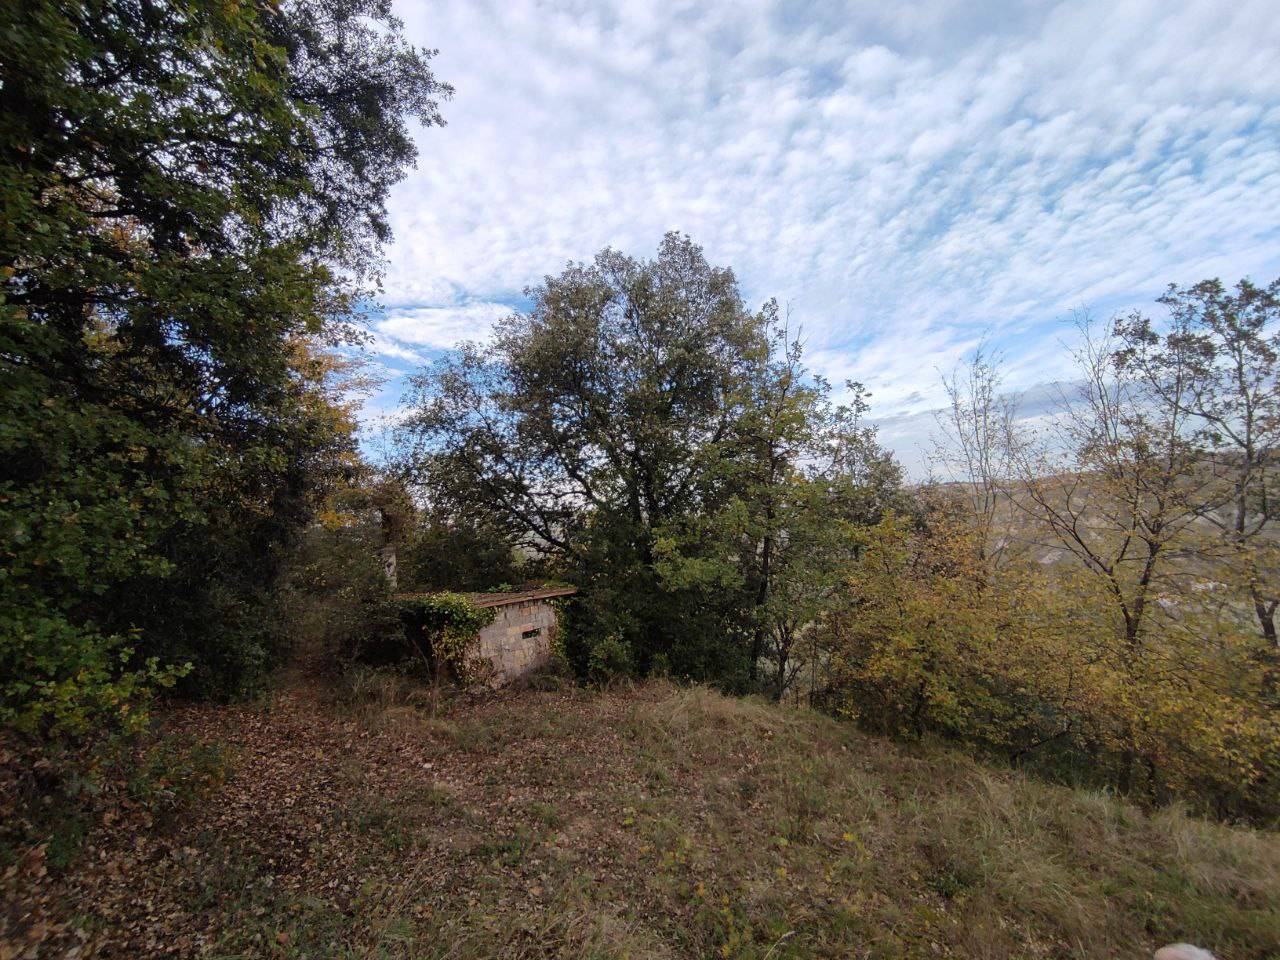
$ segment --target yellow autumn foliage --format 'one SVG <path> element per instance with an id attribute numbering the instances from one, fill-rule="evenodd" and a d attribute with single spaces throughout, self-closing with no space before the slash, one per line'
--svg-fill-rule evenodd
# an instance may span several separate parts
<path id="1" fill-rule="evenodd" d="M 1156 802 L 1184 797 L 1219 815 L 1273 819 L 1280 787 L 1280 712 L 1277 708 L 1275 656 L 1205 591 L 1164 598 L 1136 642 L 1128 636 L 1098 578 L 1028 558 L 1008 558 L 998 567 L 982 560 L 976 531 L 960 514 L 942 509 L 915 523 L 893 516 L 859 532 L 861 551 L 836 604 L 818 632 L 814 651 L 824 674 L 814 693 L 823 705 L 880 732 L 916 737 L 934 733 L 969 742 L 1073 780 L 1107 784 Z"/>

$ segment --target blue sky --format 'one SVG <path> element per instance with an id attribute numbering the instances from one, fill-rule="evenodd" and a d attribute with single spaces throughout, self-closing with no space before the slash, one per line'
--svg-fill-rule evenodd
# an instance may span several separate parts
<path id="1" fill-rule="evenodd" d="M 1068 375 L 1069 314 L 1149 305 L 1168 282 L 1280 276 L 1280 23 L 1273 0 L 1262 2 L 1103 2 L 734 3 L 403 0 L 396 5 L 412 41 L 439 49 L 436 72 L 458 92 L 443 108 L 449 126 L 419 132 L 420 164 L 389 198 L 394 231 L 374 351 L 389 380 L 365 411 L 371 425 L 396 410 L 406 373 L 461 339 L 483 339 L 491 321 L 521 302 L 524 287 L 607 246 L 651 256 L 666 229 L 689 233 L 716 263 L 733 267 L 751 304 L 777 296 L 804 331 L 810 364 L 835 382 L 856 378 L 869 385 L 884 441 L 918 474 L 940 394 L 940 379 L 984 338 L 1007 356 L 1007 386 L 1034 396 L 1044 383 Z"/>

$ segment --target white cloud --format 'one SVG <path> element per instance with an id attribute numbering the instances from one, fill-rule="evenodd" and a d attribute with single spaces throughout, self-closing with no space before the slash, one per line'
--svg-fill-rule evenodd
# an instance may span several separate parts
<path id="1" fill-rule="evenodd" d="M 405 347 L 398 343 L 392 338 L 375 333 L 369 345 L 370 350 L 376 355 L 385 359 L 398 360 L 411 364 L 418 365 L 424 363 L 425 359 L 421 353 Z"/>
<path id="2" fill-rule="evenodd" d="M 511 313 L 512 307 L 500 303 L 483 302 L 454 306 L 430 307 L 400 307 L 389 310 L 386 317 L 373 324 L 382 344 L 390 344 L 398 353 L 390 355 L 422 360 L 420 353 L 402 348 L 399 343 L 439 349 L 449 349 L 463 341 L 483 341 L 488 338 L 494 322 Z"/>
<path id="3" fill-rule="evenodd" d="M 419 169 L 394 191 L 387 296 L 390 312 L 377 329 L 395 349 L 440 348 L 474 337 L 530 284 L 609 245 L 647 256 L 667 229 L 683 229 L 705 246 L 712 262 L 733 265 L 749 298 L 786 300 L 808 335 L 813 362 L 836 381 L 850 376 L 869 384 L 877 413 L 897 417 L 938 400 L 938 376 L 985 334 L 1010 357 L 1013 389 L 1066 374 L 1060 322 L 1073 308 L 1148 305 L 1169 281 L 1280 275 L 1280 24 L 1270 1 L 1063 0 L 1059 3 L 928 1 L 909 4 L 527 0 L 404 0 L 396 5 L 415 41 L 440 49 L 436 72 L 458 89 L 444 110 L 450 126 L 422 133 Z"/>

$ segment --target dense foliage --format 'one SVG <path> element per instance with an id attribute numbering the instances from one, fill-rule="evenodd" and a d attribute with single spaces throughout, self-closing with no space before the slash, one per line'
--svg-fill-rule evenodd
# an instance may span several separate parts
<path id="1" fill-rule="evenodd" d="M 466 346 L 420 375 L 406 432 L 409 471 L 426 489 L 432 502 L 501 531 L 524 552 L 543 557 L 583 590 L 573 612 L 569 655 L 585 674 L 591 665 L 704 679 L 738 689 L 750 687 L 766 647 L 785 652 L 794 615 L 779 611 L 778 596 L 821 593 L 828 563 L 800 537 L 802 527 L 819 536 L 869 499 L 839 492 L 865 475 L 871 501 L 897 484 L 897 471 L 853 410 L 832 407 L 827 384 L 807 376 L 772 304 L 753 314 L 743 303 L 732 272 L 710 265 L 690 239 L 670 233 L 654 260 L 641 260 L 608 250 L 529 291 L 533 306 L 499 323 L 492 344 Z M 777 653 L 782 677 L 789 670 L 786 652 Z M 595 644 L 608 642 L 608 650 L 592 655 Z"/>
<path id="2" fill-rule="evenodd" d="M 520 557 L 513 549 L 505 530 L 493 521 L 464 515 L 451 516 L 440 510 L 425 510 L 417 519 L 398 546 L 399 583 L 406 589 L 422 592 L 442 590 L 483 592 L 510 588 L 537 579 L 540 570 L 533 558 Z"/>
<path id="3" fill-rule="evenodd" d="M 104 714 L 120 717 L 149 683 L 182 677 L 202 693 L 233 694 L 259 682 L 272 655 L 266 593 L 275 578 L 279 549 L 311 514 L 317 485 L 350 465 L 352 424 L 335 391 L 323 350 L 352 337 L 346 319 L 387 230 L 382 201 L 415 155 L 405 119 L 437 123 L 437 99 L 447 92 L 427 70 L 427 54 L 405 44 L 384 0 L 158 4 L 150 0 L 51 2 L 6 3 L 0 13 L 0 498 L 0 677 L 4 677 L 0 720 L 28 731 L 80 731 Z"/>
<path id="4" fill-rule="evenodd" d="M 1177 618 L 1148 628 L 1139 646 L 1126 640 L 1124 619 L 1102 583 L 1074 566 L 1056 568 L 1025 559 L 1009 560 L 997 570 L 981 562 L 972 529 L 953 504 L 941 504 L 925 525 L 912 527 L 892 517 L 861 534 L 865 550 L 814 641 L 819 664 L 815 701 L 874 730 L 897 735 L 943 734 L 1075 783 L 1116 785 L 1123 790 L 1158 802 L 1180 797 L 1218 815 L 1270 820 L 1280 806 L 1279 723 L 1275 692 L 1257 658 L 1264 653 L 1257 640 L 1199 609 L 1184 607 Z"/>
<path id="5" fill-rule="evenodd" d="M 568 654 L 582 676 L 603 683 L 621 674 L 668 673 L 810 703 L 897 737 L 942 735 L 1064 778 L 1110 785 L 1156 802 L 1182 797 L 1216 814 L 1269 822 L 1280 809 L 1280 655 L 1275 640 L 1274 449 L 1280 414 L 1276 364 L 1280 285 L 1225 290 L 1216 280 L 1169 292 L 1167 323 L 1132 313 L 1098 329 L 1085 324 L 1076 381 L 1063 389 L 1060 409 L 1032 429 L 1002 390 L 995 358 L 979 354 L 965 373 L 950 378 L 937 463 L 953 481 L 909 490 L 865 423 L 866 395 L 853 383 L 835 406 L 829 385 L 808 370 L 772 303 L 753 314 L 741 303 L 730 273 L 710 267 L 689 240 L 672 234 L 652 262 L 607 251 L 530 291 L 533 307 L 504 321 L 491 345 L 466 347 L 417 378 L 406 466 L 441 512 L 487 528 L 497 556 L 538 555 L 584 589 L 569 609 Z"/>
<path id="6" fill-rule="evenodd" d="M 1216 814 L 1272 822 L 1280 810 L 1280 667 L 1276 463 L 1280 431 L 1280 283 L 1170 287 L 1163 322 L 1135 313 L 1085 331 L 1076 380 L 1037 430 L 1020 421 L 989 356 L 951 380 L 938 461 L 954 482 L 910 490 L 867 422 L 868 396 L 856 382 L 837 392 L 803 363 L 801 340 L 773 302 L 749 309 L 730 270 L 712 265 L 689 238 L 669 233 L 653 260 L 607 250 L 527 290 L 530 306 L 498 323 L 492 339 L 448 354 L 415 377 L 399 461 L 375 475 L 355 450 L 351 388 L 360 374 L 343 350 L 361 339 L 354 319 L 376 282 L 388 190 L 415 158 L 407 122 L 441 123 L 428 52 L 408 46 L 386 0 L 29 1 L 0 6 L 0 725 L 38 742 L 142 725 L 146 698 L 160 686 L 230 698 L 262 685 L 288 636 L 323 658 L 417 654 L 433 672 L 478 677 L 471 641 L 490 616 L 457 591 L 503 588 L 535 576 L 565 578 L 581 590 L 564 608 L 563 653 L 582 677 L 601 684 L 629 675 L 666 675 L 813 704 L 893 736 L 946 736 L 1070 778 L 1102 782 L 1154 802 L 1183 797 Z M 407 600 L 394 597 L 386 565 L 395 554 Z"/>
<path id="7" fill-rule="evenodd" d="M 403 637 L 398 614 L 390 602 L 391 589 L 379 551 L 383 541 L 382 525 L 367 512 L 340 511 L 332 503 L 319 513 L 320 520 L 301 534 L 283 562 L 275 597 L 276 611 L 288 649 L 300 659 L 314 663 L 345 664 L 367 651 L 381 648 L 389 639 Z"/>
<path id="8" fill-rule="evenodd" d="M 419 595 L 397 599 L 396 605 L 406 626 L 405 634 L 426 666 L 437 676 L 452 675 L 466 685 L 483 679 L 488 664 L 476 655 L 476 639 L 479 631 L 495 620 L 496 608 L 478 606 L 465 594 L 449 591 L 441 591 L 427 595 Z"/>
<path id="9" fill-rule="evenodd" d="M 1161 299 L 1172 315 L 1164 324 L 1138 313 L 1118 318 L 1101 331 L 1085 326 L 1076 384 L 1063 390 L 1061 406 L 1037 431 L 1020 422 L 999 391 L 999 371 L 990 358 L 977 357 L 966 375 L 953 380 L 946 463 L 958 469 L 954 482 L 925 497 L 915 525 L 891 518 L 858 533 L 863 553 L 813 636 L 814 698 L 879 730 L 900 734 L 944 733 L 1069 778 L 1108 784 L 1156 802 L 1180 797 L 1214 813 L 1272 823 L 1280 813 L 1280 652 L 1275 640 L 1274 442 L 1280 411 L 1276 367 L 1280 284 L 1263 289 L 1243 281 L 1233 294 L 1210 280 Z"/>

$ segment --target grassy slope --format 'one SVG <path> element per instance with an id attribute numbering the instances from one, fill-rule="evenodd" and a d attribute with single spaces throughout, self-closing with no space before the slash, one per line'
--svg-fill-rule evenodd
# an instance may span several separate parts
<path id="1" fill-rule="evenodd" d="M 1187 938 L 1231 960 L 1280 956 L 1280 837 L 1197 822 L 1174 810 L 1148 815 L 1106 796 L 1048 786 L 938 749 L 911 750 L 867 737 L 824 717 L 657 683 L 614 693 L 523 693 L 439 719 L 411 701 L 378 699 L 354 712 L 325 703 L 314 690 L 299 690 L 255 709 L 193 711 L 174 720 L 178 730 L 237 743 L 236 774 L 200 812 L 138 840 L 110 831 L 94 840 L 89 868 L 62 880 L 48 901 L 76 904 L 69 930 L 111 955 L 197 951 L 215 956 L 610 957 L 1143 957 L 1161 943 Z"/>

